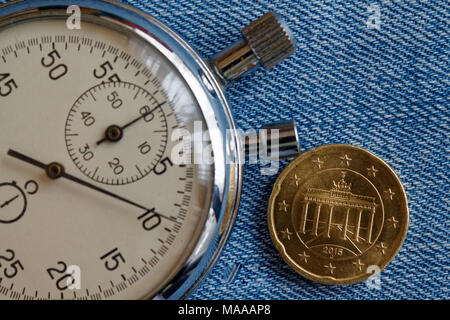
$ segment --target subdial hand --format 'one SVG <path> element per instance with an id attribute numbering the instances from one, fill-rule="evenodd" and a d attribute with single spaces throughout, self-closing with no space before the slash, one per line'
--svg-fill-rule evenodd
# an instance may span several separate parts
<path id="1" fill-rule="evenodd" d="M 140 120 L 151 114 L 158 108 L 159 108 L 167 102 L 165 101 L 164 101 L 149 111 L 140 115 L 140 116 L 131 121 L 123 126 L 113 125 L 107 126 L 109 127 L 105 130 L 105 134 L 104 137 L 100 140 L 95 143 L 99 145 L 106 141 L 114 142 L 118 142 L 122 139 L 124 130 L 132 125 L 136 123 Z"/>
<path id="2" fill-rule="evenodd" d="M 16 197 L 11 198 L 11 199 L 4 202 L 0 207 L 0 208 L 4 208 L 5 206 L 9 206 L 8 205 L 19 197 L 19 195 L 14 196 Z"/>
<path id="3" fill-rule="evenodd" d="M 154 208 L 150 209 L 135 202 L 104 189 L 94 185 L 86 181 L 80 179 L 70 174 L 66 173 L 64 167 L 60 164 L 56 162 L 53 162 L 47 165 L 37 160 L 32 158 L 13 150 L 9 149 L 7 154 L 12 157 L 30 164 L 45 170 L 48 177 L 52 179 L 64 178 L 71 181 L 94 190 L 131 205 L 146 211 L 154 211 Z M 173 222 L 177 222 L 177 220 L 173 218 L 165 216 L 161 214 L 157 213 L 161 218 L 164 218 Z"/>

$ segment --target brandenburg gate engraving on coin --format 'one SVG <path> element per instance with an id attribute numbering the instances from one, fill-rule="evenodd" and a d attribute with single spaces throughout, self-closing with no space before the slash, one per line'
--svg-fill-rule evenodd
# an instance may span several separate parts
<path id="1" fill-rule="evenodd" d="M 337 237 L 342 241 L 349 241 L 354 245 L 357 243 L 365 243 L 370 245 L 374 240 L 374 222 L 377 206 L 375 197 L 355 194 L 351 192 L 351 183 L 346 182 L 346 171 L 341 171 L 341 178 L 338 182 L 334 181 L 331 189 L 307 188 L 302 200 L 302 207 L 300 217 L 300 224 L 297 233 L 311 236 L 315 238 L 332 238 L 332 229 L 337 230 Z M 338 210 L 342 213 L 338 216 L 334 213 Z M 325 220 L 321 219 L 323 216 Z"/>

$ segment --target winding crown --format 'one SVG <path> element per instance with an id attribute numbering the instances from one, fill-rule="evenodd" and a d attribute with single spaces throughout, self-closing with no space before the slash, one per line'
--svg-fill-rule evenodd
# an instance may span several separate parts
<path id="1" fill-rule="evenodd" d="M 270 69 L 283 60 L 295 52 L 295 45 L 288 29 L 277 17 L 273 12 L 268 12 L 255 21 L 250 24 L 242 30 L 242 32 L 253 52 L 266 69 Z"/>

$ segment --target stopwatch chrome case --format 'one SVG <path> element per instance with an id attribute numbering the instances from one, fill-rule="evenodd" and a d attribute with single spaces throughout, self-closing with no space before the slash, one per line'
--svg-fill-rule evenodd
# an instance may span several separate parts
<path id="1" fill-rule="evenodd" d="M 239 43 L 208 61 L 204 60 L 174 32 L 152 17 L 132 7 L 113 1 L 92 1 L 74 0 L 70 1 L 52 0 L 36 0 L 32 1 L 12 1 L 0 7 L 0 31 L 5 28 L 25 21 L 53 18 L 68 19 L 68 6 L 79 6 L 81 10 L 81 22 L 86 21 L 132 34 L 154 49 L 165 58 L 184 80 L 196 101 L 209 133 L 214 160 L 211 185 L 208 196 L 209 207 L 203 208 L 203 218 L 188 253 L 164 284 L 155 291 L 149 293 L 143 298 L 164 299 L 179 299 L 187 296 L 209 270 L 217 258 L 230 232 L 236 217 L 241 192 L 242 174 L 242 165 L 240 161 L 244 149 L 235 129 L 232 114 L 223 91 L 227 83 L 236 79 L 260 63 L 269 69 L 294 51 L 288 32 L 282 22 L 277 27 L 281 30 L 271 30 L 272 21 L 262 21 L 243 30 L 245 41 Z M 297 139 L 295 129 L 291 128 L 290 135 L 285 136 L 285 145 L 280 156 L 287 156 L 298 152 Z M 265 28 L 276 35 L 285 29 L 286 36 L 278 36 L 279 42 L 274 44 L 272 39 L 272 48 L 261 35 L 260 30 Z M 266 20 L 275 19 L 271 16 L 266 16 Z"/>

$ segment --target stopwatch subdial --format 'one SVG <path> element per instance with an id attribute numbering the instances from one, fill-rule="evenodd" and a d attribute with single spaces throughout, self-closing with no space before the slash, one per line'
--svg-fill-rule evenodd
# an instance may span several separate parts
<path id="1" fill-rule="evenodd" d="M 143 88 L 131 83 L 121 82 L 107 82 L 93 87 L 82 94 L 73 105 L 67 118 L 65 132 L 66 146 L 72 160 L 81 172 L 93 180 L 104 184 L 115 185 L 122 185 L 138 181 L 148 175 L 158 163 L 166 150 L 168 138 L 168 130 L 167 121 L 164 110 L 169 103 L 162 97 L 156 97 Z"/>

